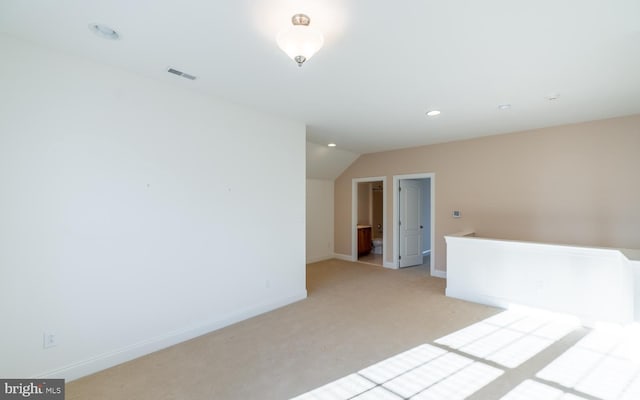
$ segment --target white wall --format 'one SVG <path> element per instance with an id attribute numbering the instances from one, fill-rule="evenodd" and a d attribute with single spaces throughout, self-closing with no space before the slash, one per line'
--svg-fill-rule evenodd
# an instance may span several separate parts
<path id="1" fill-rule="evenodd" d="M 306 177 L 310 179 L 334 180 L 339 175 L 351 164 L 359 157 L 359 154 L 350 152 L 339 147 L 329 147 L 325 144 L 318 144 L 307 141 L 306 148 Z"/>
<path id="2" fill-rule="evenodd" d="M 598 321 L 628 323 L 634 321 L 635 295 L 634 273 L 631 261 L 619 250 L 611 249 L 467 237 L 460 235 L 445 236 L 447 247 L 447 281 L 446 296 L 502 307 L 514 304 L 536 307 L 558 312 L 571 314 L 580 317 L 585 325 L 591 325 Z"/>
<path id="3" fill-rule="evenodd" d="M 328 259 L 333 257 L 333 241 L 334 233 L 333 229 L 334 221 L 334 196 L 333 181 L 329 180 L 311 179 L 307 179 L 306 196 L 306 262 L 310 263 Z"/>
<path id="4" fill-rule="evenodd" d="M 56 376 L 71 379 L 305 297 L 304 199 L 305 187 L 305 126 L 218 101 L 185 89 L 198 83 L 182 80 L 167 84 L 0 36 L 0 312 L 2 317 L 0 377 Z M 46 329 L 56 332 L 59 345 L 44 351 L 41 336 Z"/>
<path id="5" fill-rule="evenodd" d="M 634 284 L 634 317 L 636 322 L 640 322 L 640 251 L 636 250 L 633 258 L 629 258 L 629 264 L 633 274 Z M 630 257 L 626 253 L 625 256 Z"/>

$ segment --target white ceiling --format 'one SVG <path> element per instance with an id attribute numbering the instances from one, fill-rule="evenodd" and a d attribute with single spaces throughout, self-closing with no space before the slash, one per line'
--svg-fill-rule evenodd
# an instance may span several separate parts
<path id="1" fill-rule="evenodd" d="M 334 180 L 351 164 L 360 156 L 358 154 L 339 148 L 330 148 L 324 145 L 307 142 L 306 147 L 306 177 L 314 179 L 325 179 Z"/>
<path id="2" fill-rule="evenodd" d="M 356 0 L 36 0 L 0 0 L 0 32 L 182 86 L 306 123 L 309 141 L 323 145 L 334 140 L 340 148 L 353 153 L 365 153 L 528 129 L 640 113 L 640 0 L 408 0 L 400 1 Z M 291 14 L 307 12 L 313 26 L 325 33 L 325 46 L 300 69 L 278 48 L 274 40 L 278 31 L 289 26 Z M 119 31 L 122 37 L 119 41 L 102 40 L 88 31 L 88 23 L 103 23 Z M 166 73 L 169 65 L 199 77 L 193 82 Z M 439 117 L 426 118 L 425 111 L 436 108 L 443 111 Z M 498 104 L 511 103 L 511 110 L 498 111 Z M 547 101 L 545 95 L 560 93 L 559 100 Z"/>

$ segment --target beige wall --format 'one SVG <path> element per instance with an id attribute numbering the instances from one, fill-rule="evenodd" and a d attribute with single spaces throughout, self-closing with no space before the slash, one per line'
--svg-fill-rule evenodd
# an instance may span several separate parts
<path id="1" fill-rule="evenodd" d="M 371 198 L 372 232 L 373 238 L 383 238 L 383 233 L 382 231 L 383 227 L 383 196 L 384 194 L 382 190 L 372 190 L 371 194 L 372 200 Z M 378 230 L 378 225 L 380 225 L 382 229 Z M 381 181 L 378 185 L 382 187 Z"/>
<path id="2" fill-rule="evenodd" d="M 633 116 L 434 145 L 363 155 L 335 181 L 335 253 L 351 254 L 351 179 L 386 175 L 391 183 L 393 175 L 435 172 L 435 235 L 436 269 L 446 271 L 444 235 L 471 228 L 482 236 L 498 238 L 612 247 L 640 248 L 640 115 Z M 393 192 L 386 192 L 388 222 L 386 247 L 392 249 L 393 227 Z M 451 218 L 452 210 L 461 210 L 462 218 Z M 392 252 L 386 252 L 386 261 L 392 261 Z"/>
<path id="3" fill-rule="evenodd" d="M 333 201 L 334 193 L 334 182 L 330 180 L 318 179 L 306 179 L 306 262 L 310 263 L 328 259 L 333 257 L 334 239 L 334 227 L 333 223 L 334 205 Z"/>
<path id="4" fill-rule="evenodd" d="M 362 182 L 358 184 L 358 213 L 357 224 L 362 225 L 371 225 L 370 216 L 370 194 L 371 182 Z"/>

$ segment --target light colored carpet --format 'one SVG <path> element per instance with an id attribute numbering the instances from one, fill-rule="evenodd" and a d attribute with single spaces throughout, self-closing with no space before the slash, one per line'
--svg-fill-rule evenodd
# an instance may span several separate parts
<path id="1" fill-rule="evenodd" d="M 502 310 L 444 297 L 445 280 L 430 277 L 426 266 L 395 270 L 359 263 L 330 260 L 307 265 L 307 299 L 70 383 L 66 387 L 67 400 L 146 399 L 152 400 L 173 399 L 288 399 L 360 370 L 377 362 L 425 343 L 433 344 L 436 339 L 496 314 Z M 569 335 L 518 368 L 511 370 L 473 395 L 473 399 L 497 399 L 538 371 L 582 337 L 586 332 L 579 330 Z"/>

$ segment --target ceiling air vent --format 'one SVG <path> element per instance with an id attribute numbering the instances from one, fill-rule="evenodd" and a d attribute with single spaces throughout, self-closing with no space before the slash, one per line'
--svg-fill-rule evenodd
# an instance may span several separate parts
<path id="1" fill-rule="evenodd" d="M 170 73 L 186 78 L 191 80 L 195 80 L 197 78 L 194 76 L 175 69 L 173 68 L 169 68 L 167 71 Z"/>

